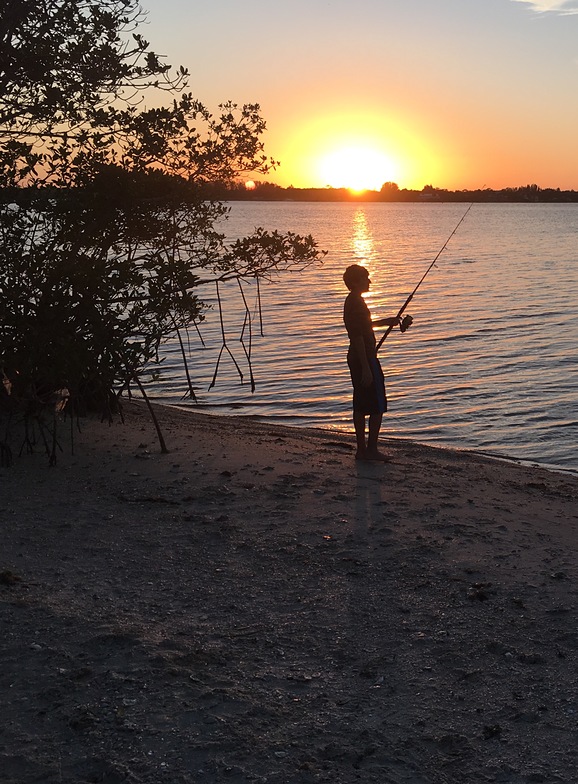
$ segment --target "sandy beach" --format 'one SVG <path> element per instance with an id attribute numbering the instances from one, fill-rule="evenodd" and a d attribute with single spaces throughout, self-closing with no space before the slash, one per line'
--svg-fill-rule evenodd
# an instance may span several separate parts
<path id="1" fill-rule="evenodd" d="M 221 418 L 164 408 L 158 410 L 170 454 L 161 454 L 150 417 L 141 403 L 126 403 L 124 424 L 82 420 L 72 449 L 65 427 L 56 468 L 41 453 L 16 455 L 12 466 L 0 468 L 0 624 L 2 719 L 0 726 L 0 781 L 4 784 L 122 784 L 209 784 L 213 782 L 289 784 L 371 782 L 382 784 L 575 783 L 578 779 L 578 557 L 578 478 L 470 453 L 433 448 L 401 440 L 381 441 L 393 460 L 388 465 L 355 462 L 353 435 L 263 425 L 243 418 Z"/>

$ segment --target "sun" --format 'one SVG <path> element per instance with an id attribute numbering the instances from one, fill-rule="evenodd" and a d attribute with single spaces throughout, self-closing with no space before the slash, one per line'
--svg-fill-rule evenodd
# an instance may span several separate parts
<path id="1" fill-rule="evenodd" d="M 421 126 L 417 129 L 414 118 L 398 115 L 392 110 L 369 106 L 345 109 L 340 105 L 336 108 L 331 98 L 323 104 L 315 104 L 304 122 L 301 109 L 297 118 L 290 118 L 284 135 L 270 145 L 281 164 L 275 180 L 280 185 L 301 188 L 345 188 L 356 191 L 373 190 L 379 191 L 385 182 L 397 183 L 400 188 L 422 188 L 425 182 L 437 182 L 436 176 L 440 174 L 439 155 L 434 149 L 430 138 L 424 138 Z"/>
<path id="2" fill-rule="evenodd" d="M 346 146 L 333 150 L 322 157 L 319 163 L 319 176 L 324 183 L 333 188 L 346 188 L 352 191 L 357 192 L 368 190 L 380 190 L 384 182 L 396 181 L 397 169 L 394 160 L 385 153 L 373 147 L 360 145 L 358 146 Z"/>

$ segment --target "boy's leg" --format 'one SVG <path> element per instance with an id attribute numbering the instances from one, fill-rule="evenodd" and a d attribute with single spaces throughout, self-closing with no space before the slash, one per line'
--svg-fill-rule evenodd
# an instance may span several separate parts
<path id="1" fill-rule="evenodd" d="M 353 419 L 357 448 L 356 457 L 360 458 L 364 456 L 366 451 L 365 432 L 365 422 L 366 416 L 362 413 L 355 411 L 353 413 Z"/>
<path id="2" fill-rule="evenodd" d="M 367 450 L 369 453 L 374 454 L 378 452 L 378 448 L 377 446 L 383 415 L 381 413 L 369 415 L 369 432 Z"/>
<path id="3" fill-rule="evenodd" d="M 383 462 L 390 462 L 391 458 L 387 455 L 379 451 L 378 446 L 378 439 L 383 416 L 381 413 L 369 415 L 369 432 L 368 443 L 365 455 L 365 459 Z"/>

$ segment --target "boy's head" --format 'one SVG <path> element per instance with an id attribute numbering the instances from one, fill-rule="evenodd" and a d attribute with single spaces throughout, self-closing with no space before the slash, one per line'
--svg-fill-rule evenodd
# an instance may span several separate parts
<path id="1" fill-rule="evenodd" d="M 349 291 L 362 287 L 369 279 L 369 271 L 364 267 L 358 264 L 354 264 L 347 267 L 343 275 L 344 282 Z"/>

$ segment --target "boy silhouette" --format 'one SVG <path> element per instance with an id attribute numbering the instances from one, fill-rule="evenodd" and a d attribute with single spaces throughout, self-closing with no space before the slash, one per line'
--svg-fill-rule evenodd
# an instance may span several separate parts
<path id="1" fill-rule="evenodd" d="M 343 318 L 350 342 L 347 358 L 353 387 L 353 419 L 357 445 L 356 460 L 388 462 L 390 458 L 378 450 L 378 441 L 383 415 L 388 410 L 383 371 L 377 357 L 374 327 L 392 327 L 403 323 L 404 331 L 412 324 L 412 316 L 406 316 L 403 320 L 397 316 L 373 320 L 368 307 L 362 295 L 369 290 L 371 282 L 367 268 L 354 263 L 346 269 L 343 278 L 349 293 L 345 301 Z M 370 419 L 366 441 L 366 418 Z"/>

